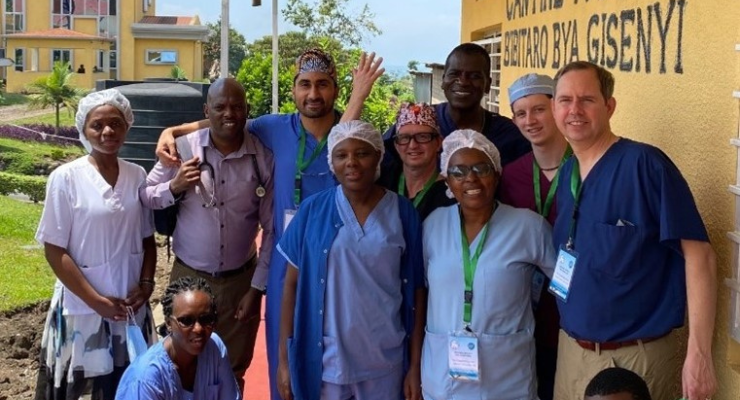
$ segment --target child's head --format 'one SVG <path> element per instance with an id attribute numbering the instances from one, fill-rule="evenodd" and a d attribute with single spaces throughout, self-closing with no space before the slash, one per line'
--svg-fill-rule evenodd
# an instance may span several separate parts
<path id="1" fill-rule="evenodd" d="M 586 388 L 584 400 L 652 400 L 646 383 L 639 375 L 627 369 L 615 367 L 606 369 L 600 372 L 591 380 Z"/>

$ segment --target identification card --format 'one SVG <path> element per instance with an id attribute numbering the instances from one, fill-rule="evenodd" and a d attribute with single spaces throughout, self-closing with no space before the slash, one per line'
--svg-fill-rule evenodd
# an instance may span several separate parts
<path id="1" fill-rule="evenodd" d="M 286 209 L 284 213 L 283 233 L 286 231 L 293 218 L 296 214 L 298 210 L 290 209 Z"/>
<path id="2" fill-rule="evenodd" d="M 551 282 L 548 290 L 563 301 L 567 303 L 567 300 L 574 271 L 578 255 L 575 251 L 564 249 L 566 248 L 561 247 L 558 256 L 557 261 Z"/>
<path id="3" fill-rule="evenodd" d="M 531 288 L 531 299 L 534 311 L 538 308 L 542 293 L 546 280 L 546 275 L 539 270 L 535 270 L 532 277 Z"/>
<path id="4" fill-rule="evenodd" d="M 458 380 L 475 381 L 479 380 L 478 340 L 479 339 L 471 334 L 460 333 L 462 334 L 451 334 L 448 340 L 448 361 L 449 375 L 454 379 Z"/>

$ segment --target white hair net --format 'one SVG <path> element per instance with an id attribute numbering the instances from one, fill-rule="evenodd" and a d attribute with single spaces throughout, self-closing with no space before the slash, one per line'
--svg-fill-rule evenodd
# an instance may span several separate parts
<path id="1" fill-rule="evenodd" d="M 446 177 L 450 159 L 454 153 L 461 149 L 468 148 L 480 150 L 489 158 L 493 167 L 496 172 L 501 173 L 502 169 L 500 158 L 500 153 L 493 143 L 480 133 L 476 131 L 468 129 L 454 131 L 443 140 L 441 158 L 441 169 L 440 174 Z"/>
<path id="2" fill-rule="evenodd" d="M 134 116 L 128 99 L 116 89 L 101 90 L 103 91 L 92 92 L 80 100 L 75 118 L 75 124 L 79 134 L 79 139 L 89 154 L 93 151 L 90 143 L 84 135 L 84 129 L 88 114 L 97 107 L 104 105 L 111 105 L 120 111 L 126 121 L 127 129 L 131 127 L 134 121 Z"/>
<path id="3" fill-rule="evenodd" d="M 375 179 L 378 179 L 380 175 L 380 165 L 384 155 L 385 150 L 382 137 L 379 131 L 374 128 L 372 124 L 357 120 L 342 122 L 333 127 L 329 134 L 327 143 L 328 147 L 328 162 L 331 172 L 334 173 L 334 168 L 332 164 L 332 154 L 333 150 L 338 144 L 347 139 L 354 139 L 361 140 L 368 143 L 373 146 L 376 150 L 380 152 L 380 158 L 376 170 Z"/>

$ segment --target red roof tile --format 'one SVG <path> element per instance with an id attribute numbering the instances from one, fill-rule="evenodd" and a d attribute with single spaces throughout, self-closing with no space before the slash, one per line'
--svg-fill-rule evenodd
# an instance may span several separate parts
<path id="1" fill-rule="evenodd" d="M 138 22 L 144 24 L 170 25 L 189 25 L 193 22 L 193 17 L 179 16 L 145 16 Z"/>

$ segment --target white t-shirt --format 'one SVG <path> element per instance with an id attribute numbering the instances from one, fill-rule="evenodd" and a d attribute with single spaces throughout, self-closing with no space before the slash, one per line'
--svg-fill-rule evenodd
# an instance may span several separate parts
<path id="1" fill-rule="evenodd" d="M 48 180 L 45 205 L 36 235 L 37 241 L 65 248 L 90 283 L 101 295 L 124 298 L 138 283 L 143 261 L 143 238 L 153 235 L 154 227 L 151 211 L 142 207 L 138 196 L 139 188 L 145 185 L 146 173 L 142 167 L 119 159 L 119 175 L 115 187 L 111 187 L 89 160 L 88 155 L 61 166 L 52 172 Z M 75 295 L 65 288 L 63 300 L 64 313 L 68 315 L 88 314 L 95 312 Z"/>

